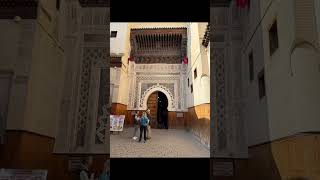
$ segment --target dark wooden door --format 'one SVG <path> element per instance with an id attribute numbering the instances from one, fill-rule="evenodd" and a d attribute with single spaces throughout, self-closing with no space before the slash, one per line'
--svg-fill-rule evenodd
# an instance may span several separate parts
<path id="1" fill-rule="evenodd" d="M 151 120 L 151 127 L 153 128 L 157 128 L 157 124 L 158 124 L 157 120 L 158 104 L 158 92 L 155 92 L 151 94 L 148 99 L 147 104 L 147 108 L 151 109 L 150 110 L 151 116 L 152 119 Z"/>

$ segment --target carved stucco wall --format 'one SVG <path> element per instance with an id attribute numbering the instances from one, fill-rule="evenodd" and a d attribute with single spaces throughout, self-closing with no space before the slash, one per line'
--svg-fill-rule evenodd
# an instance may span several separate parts
<path id="1" fill-rule="evenodd" d="M 67 34 L 64 38 L 66 46 L 66 51 L 68 62 L 66 73 L 66 80 L 64 90 L 64 98 L 61 118 L 59 123 L 58 134 L 55 147 L 55 152 L 60 153 L 109 153 L 109 131 L 106 129 L 109 122 L 109 115 L 110 105 L 109 101 L 110 93 L 109 74 L 110 76 L 108 59 L 110 56 L 108 39 L 109 39 L 109 23 L 109 18 L 110 12 L 108 7 L 90 7 L 82 8 L 77 1 L 70 1 L 67 5 L 67 21 L 66 30 Z"/>
<path id="2" fill-rule="evenodd" d="M 239 56 L 241 51 L 241 30 L 239 22 L 234 20 L 240 15 L 235 14 L 238 9 L 225 7 L 220 7 L 218 8 L 211 8 L 211 23 L 214 28 L 211 35 L 211 54 L 212 52 L 211 66 L 213 82 L 211 85 L 212 93 L 211 100 L 213 104 L 211 111 L 211 119 L 213 119 L 211 145 L 211 156 L 215 157 L 232 158 L 242 158 L 247 156 L 246 138 L 244 125 L 244 121 L 241 117 L 241 81 L 241 72 Z"/>
<path id="3" fill-rule="evenodd" d="M 184 103 L 184 89 L 183 85 L 185 77 L 185 65 L 181 64 L 135 64 L 134 62 L 130 62 L 129 67 L 129 87 L 132 91 L 129 92 L 129 97 L 128 110 L 143 110 L 147 109 L 147 100 L 149 96 L 152 92 L 159 91 L 163 92 L 167 96 L 168 100 L 168 111 L 186 111 Z"/>

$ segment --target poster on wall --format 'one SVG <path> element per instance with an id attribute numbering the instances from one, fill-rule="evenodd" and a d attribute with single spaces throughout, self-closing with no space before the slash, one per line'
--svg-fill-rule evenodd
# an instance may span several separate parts
<path id="1" fill-rule="evenodd" d="M 14 169 L 0 169 L 0 180 L 37 180 L 47 180 L 47 170 L 32 170 Z"/>
<path id="2" fill-rule="evenodd" d="M 125 115 L 110 115 L 110 131 L 123 131 L 123 127 L 124 123 Z"/>

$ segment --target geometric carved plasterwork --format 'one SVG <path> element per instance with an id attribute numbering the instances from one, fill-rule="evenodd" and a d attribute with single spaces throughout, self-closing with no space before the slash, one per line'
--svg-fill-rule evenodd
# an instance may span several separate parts
<path id="1" fill-rule="evenodd" d="M 180 77 L 178 76 L 163 76 L 165 75 L 159 76 L 155 76 L 157 75 L 152 76 L 148 75 L 149 76 L 136 76 L 135 83 L 136 81 L 136 87 L 137 91 L 135 91 L 135 96 L 134 101 L 136 109 L 137 108 L 143 108 L 143 95 L 151 86 L 156 87 L 155 85 L 160 85 L 161 83 L 162 90 L 168 92 L 169 95 L 168 100 L 170 101 L 169 97 L 173 100 L 173 104 L 171 107 L 175 109 L 178 102 L 178 98 L 177 100 L 176 98 L 180 93 L 178 84 L 180 83 Z"/>
<path id="2" fill-rule="evenodd" d="M 137 64 L 135 66 L 135 72 L 162 72 L 160 73 L 169 72 L 177 72 L 179 73 L 182 69 L 182 65 L 180 64 L 175 65 L 169 64 Z"/>
<path id="3" fill-rule="evenodd" d="M 227 145 L 227 141 L 225 114 L 226 93 L 225 90 L 225 57 L 223 49 L 221 49 L 215 48 L 213 52 L 213 57 L 216 63 L 215 62 L 216 81 L 216 92 L 215 90 L 216 103 L 215 105 L 217 109 L 217 113 L 215 117 L 216 118 L 217 126 L 218 146 L 219 150 L 225 149 Z"/>
<path id="4" fill-rule="evenodd" d="M 132 89 L 132 93 L 129 93 L 129 98 L 128 109 L 141 109 L 141 110 L 146 108 L 146 101 L 150 93 L 150 92 L 161 91 L 167 96 L 169 104 L 168 105 L 168 111 L 183 111 L 185 110 L 183 106 L 184 99 L 182 87 L 181 82 L 181 78 L 183 78 L 185 74 L 185 69 L 184 65 L 180 64 L 136 64 L 134 63 L 130 65 L 129 72 L 129 79 L 130 89 Z"/>
<path id="5" fill-rule="evenodd" d="M 76 146 L 84 147 L 85 143 L 85 139 L 87 122 L 89 118 L 88 113 L 89 90 L 90 88 L 90 78 L 91 72 L 92 60 L 90 57 L 90 50 L 84 49 L 84 56 L 81 67 L 80 92 L 79 98 L 78 113 L 77 119 L 78 119 L 77 135 Z"/>
<path id="6" fill-rule="evenodd" d="M 238 17 L 239 9 L 235 7 L 237 3 L 233 2 L 230 7 L 215 7 L 211 12 L 211 22 L 215 28 L 211 35 L 211 55 L 213 78 L 214 83 L 212 86 L 214 106 L 212 107 L 214 124 L 213 123 L 212 146 L 212 153 L 213 157 L 222 158 L 243 158 L 247 156 L 246 135 L 244 125 L 244 121 L 241 110 L 243 108 L 241 105 L 241 91 L 243 83 L 241 81 L 241 59 L 244 47 L 242 47 L 243 40 L 245 40 L 243 32 L 241 26 L 239 25 L 245 22 L 240 23 L 236 22 L 242 20 L 242 18 Z"/>
<path id="7" fill-rule="evenodd" d="M 77 121 L 76 143 L 76 147 L 83 147 L 85 146 L 86 132 L 88 126 L 88 122 L 91 122 L 90 112 L 89 101 L 92 97 L 89 97 L 90 89 L 90 82 L 92 73 L 91 71 L 92 67 L 100 61 L 104 59 L 106 59 L 106 48 L 100 47 L 84 47 L 83 50 L 83 59 L 81 63 L 80 78 L 80 83 L 78 107 L 77 116 L 76 115 L 78 122 Z"/>
<path id="8" fill-rule="evenodd" d="M 63 92 L 63 102 L 61 119 L 59 123 L 59 129 L 58 136 L 56 140 L 56 147 L 55 152 L 60 153 L 81 153 L 88 154 L 106 153 L 110 150 L 106 148 L 109 143 L 109 139 L 107 136 L 109 132 L 106 128 L 110 104 L 105 109 L 105 104 L 108 104 L 109 100 L 110 89 L 109 78 L 110 74 L 109 69 L 110 56 L 109 43 L 105 40 L 109 39 L 109 34 L 104 32 L 109 32 L 109 18 L 110 14 L 109 8 L 100 8 L 90 7 L 82 8 L 77 0 L 69 0 L 63 1 L 61 12 L 66 10 L 66 12 L 61 14 L 66 21 L 62 31 L 61 42 L 64 48 L 64 55 L 68 60 L 66 63 L 65 84 Z"/>
<path id="9" fill-rule="evenodd" d="M 166 87 L 162 85 L 158 84 L 156 84 L 149 87 L 149 88 L 142 91 L 141 90 L 142 94 L 140 100 L 140 108 L 145 109 L 147 108 L 147 100 L 152 93 L 156 91 L 158 91 L 162 92 L 167 96 L 168 100 L 168 109 L 170 110 L 174 108 L 175 108 L 174 102 L 175 102 L 174 96 L 173 93 L 175 91 L 172 91 Z M 172 85 L 174 85 L 173 83 Z"/>
<path id="10" fill-rule="evenodd" d="M 110 94 L 110 88 L 108 84 L 109 82 L 107 77 L 108 77 L 109 70 L 107 69 L 101 69 L 100 76 L 99 94 L 97 114 L 96 130 L 95 135 L 95 144 L 104 144 L 105 142 L 105 138 L 109 120 L 108 102 L 108 98 Z"/>

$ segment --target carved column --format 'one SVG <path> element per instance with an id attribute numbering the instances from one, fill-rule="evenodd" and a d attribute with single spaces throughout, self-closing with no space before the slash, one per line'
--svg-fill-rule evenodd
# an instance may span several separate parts
<path id="1" fill-rule="evenodd" d="M 211 92 L 211 102 L 213 102 L 211 108 L 211 118 L 213 121 L 211 154 L 213 157 L 232 158 L 241 158 L 246 157 L 247 148 L 245 142 L 244 119 L 241 118 L 240 94 L 241 84 L 241 66 L 237 63 L 242 60 L 238 58 L 241 52 L 241 48 L 236 46 L 242 44 L 237 40 L 233 40 L 234 35 L 241 33 L 240 29 L 232 24 L 232 8 L 227 7 L 211 8 L 211 23 L 214 28 L 211 35 L 211 49 L 212 57 L 211 62 L 212 75 Z"/>

